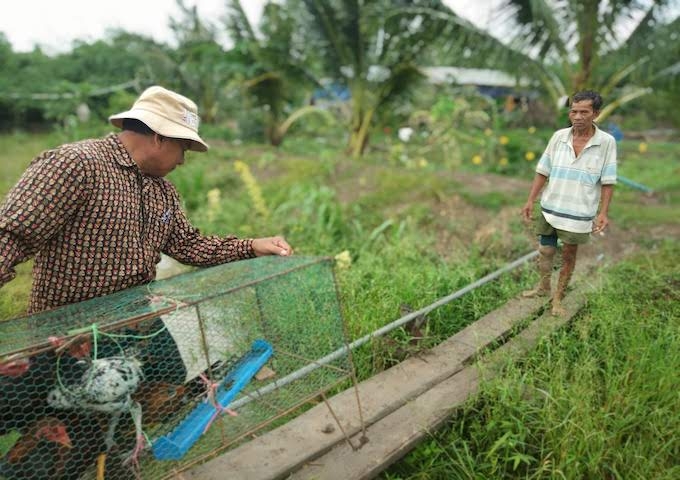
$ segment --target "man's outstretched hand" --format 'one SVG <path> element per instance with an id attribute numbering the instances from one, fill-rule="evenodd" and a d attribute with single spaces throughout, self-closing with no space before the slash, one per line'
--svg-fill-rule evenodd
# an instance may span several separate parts
<path id="1" fill-rule="evenodd" d="M 252 243 L 252 247 L 257 257 L 258 256 L 273 255 L 288 256 L 293 254 L 293 249 L 282 236 L 276 236 L 272 237 L 269 237 L 253 239 Z"/>

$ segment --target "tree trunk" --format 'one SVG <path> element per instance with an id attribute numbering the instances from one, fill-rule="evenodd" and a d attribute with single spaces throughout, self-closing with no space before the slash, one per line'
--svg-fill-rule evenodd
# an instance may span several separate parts
<path id="1" fill-rule="evenodd" d="M 278 116 L 274 114 L 270 111 L 268 115 L 266 115 L 265 126 L 265 135 L 269 143 L 273 146 L 278 146 L 282 143 L 283 137 L 279 130 L 279 125 Z"/>
<path id="2" fill-rule="evenodd" d="M 583 11 L 580 15 L 578 20 L 579 38 L 578 50 L 580 58 L 580 67 L 573 79 L 573 93 L 585 90 L 591 88 L 590 83 L 592 74 L 596 61 L 596 38 L 598 27 L 597 15 L 598 15 L 599 2 L 590 0 L 582 3 L 581 7 Z"/>
<path id="3" fill-rule="evenodd" d="M 357 115 L 357 120 L 354 121 L 354 127 L 352 131 L 350 139 L 349 150 L 353 157 L 356 158 L 361 157 L 368 142 L 369 131 L 374 111 L 374 109 L 370 109 L 363 113 L 359 112 Z"/>

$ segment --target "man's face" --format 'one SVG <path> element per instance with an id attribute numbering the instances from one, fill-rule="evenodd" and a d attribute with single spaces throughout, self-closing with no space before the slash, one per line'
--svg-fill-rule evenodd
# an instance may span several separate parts
<path id="1" fill-rule="evenodd" d="M 163 177 L 168 174 L 178 166 L 184 163 L 184 156 L 186 151 L 190 149 L 191 143 L 189 140 L 163 137 L 158 136 L 154 145 L 154 154 L 151 161 L 147 164 L 143 170 L 146 174 L 157 177 Z"/>
<path id="2" fill-rule="evenodd" d="M 599 113 L 593 109 L 592 102 L 591 100 L 583 100 L 585 101 L 574 102 L 571 107 L 569 113 L 569 118 L 572 125 L 578 129 L 586 129 L 592 127 L 593 122 Z"/>

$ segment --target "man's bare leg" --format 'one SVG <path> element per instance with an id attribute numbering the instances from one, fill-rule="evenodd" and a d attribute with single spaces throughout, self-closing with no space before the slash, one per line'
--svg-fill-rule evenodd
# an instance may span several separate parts
<path id="1" fill-rule="evenodd" d="M 523 297 L 528 298 L 550 296 L 551 292 L 551 279 L 554 257 L 557 249 L 554 247 L 545 245 L 541 245 L 539 248 L 539 255 L 537 263 L 538 270 L 540 277 L 538 285 L 534 289 L 525 291 L 522 294 Z"/>
<path id="2" fill-rule="evenodd" d="M 552 301 L 552 315 L 559 316 L 563 316 L 567 313 L 561 302 L 564 296 L 574 270 L 576 261 L 578 246 L 577 244 L 563 244 L 562 251 L 562 267 L 560 271 L 557 287 L 554 293 Z"/>

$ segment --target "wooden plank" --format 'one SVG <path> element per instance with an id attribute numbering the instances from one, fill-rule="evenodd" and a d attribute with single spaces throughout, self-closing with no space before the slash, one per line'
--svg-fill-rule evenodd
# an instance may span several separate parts
<path id="1" fill-rule="evenodd" d="M 584 295 L 571 295 L 564 303 L 568 313 L 567 317 L 554 317 L 546 312 L 522 332 L 478 363 L 467 367 L 369 427 L 366 432 L 369 440 L 360 450 L 354 450 L 345 443 L 339 444 L 327 453 L 307 464 L 288 478 L 292 480 L 335 480 L 372 479 L 407 453 L 430 432 L 436 429 L 459 407 L 472 395 L 476 394 L 482 378 L 490 378 L 497 374 L 500 368 L 510 358 L 516 358 L 525 354 L 536 345 L 539 340 L 567 322 L 585 303 Z"/>
<path id="2" fill-rule="evenodd" d="M 533 314 L 542 307 L 542 300 L 512 300 L 422 355 L 410 358 L 393 367 L 360 383 L 359 392 L 365 426 L 376 422 L 463 369 L 468 362 L 481 350 L 501 336 L 505 335 L 516 323 Z M 284 478 L 290 473 L 312 459 L 321 455 L 345 439 L 339 428 L 329 430 L 328 425 L 335 426 L 335 421 L 327 406 L 321 403 L 284 425 L 270 432 L 182 474 L 183 479 L 221 480 L 228 471 L 230 478 L 251 480 Z M 350 437 L 361 432 L 355 389 L 351 388 L 329 399 L 329 403 L 345 431 Z"/>
<path id="3" fill-rule="evenodd" d="M 476 392 L 479 384 L 479 373 L 474 367 L 470 366 L 426 392 L 368 428 L 367 434 L 369 441 L 359 450 L 355 451 L 344 444 L 338 444 L 333 450 L 309 463 L 289 477 L 290 480 L 344 480 L 372 478 L 413 448 L 431 429 L 438 426 L 449 417 L 453 410 L 464 402 L 470 394 Z"/>

